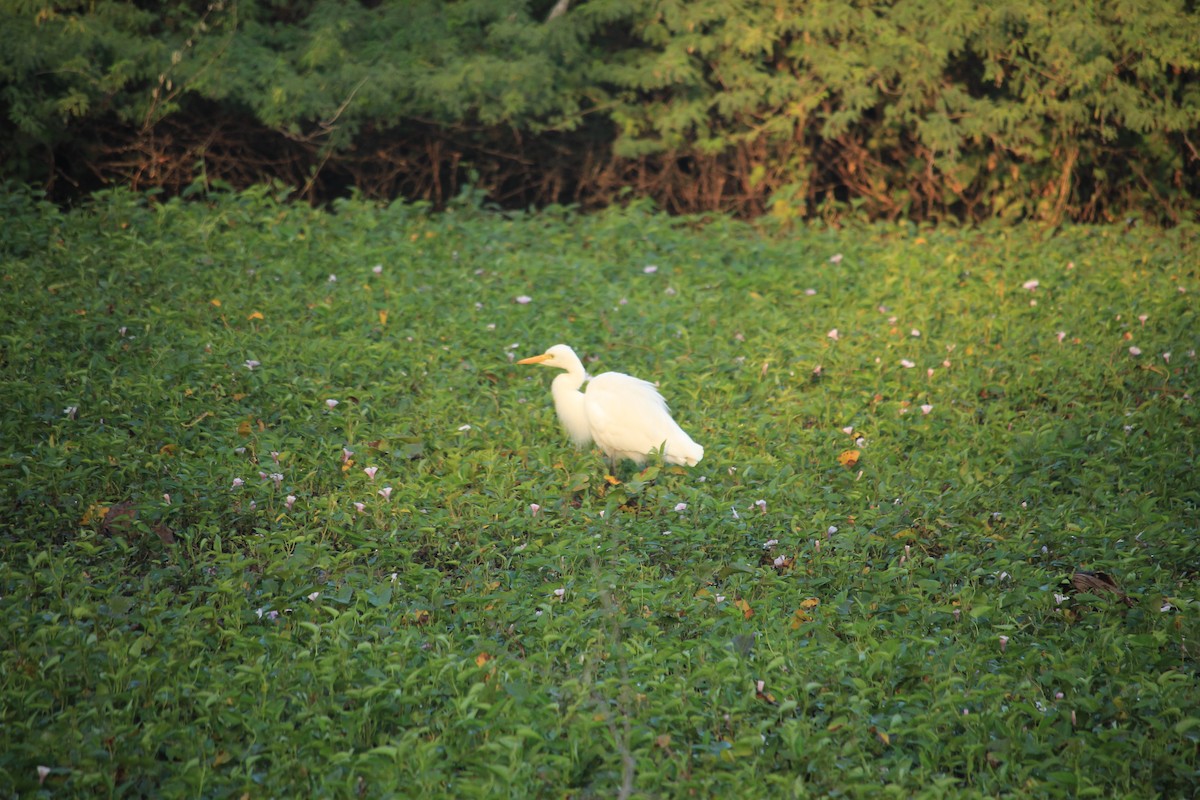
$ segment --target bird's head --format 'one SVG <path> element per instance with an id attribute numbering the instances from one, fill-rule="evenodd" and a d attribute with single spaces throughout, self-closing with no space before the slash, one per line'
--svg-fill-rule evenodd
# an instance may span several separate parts
<path id="1" fill-rule="evenodd" d="M 517 361 L 518 364 L 535 364 L 567 370 L 581 363 L 573 350 L 565 344 L 556 344 L 540 355 L 534 356 Z"/>

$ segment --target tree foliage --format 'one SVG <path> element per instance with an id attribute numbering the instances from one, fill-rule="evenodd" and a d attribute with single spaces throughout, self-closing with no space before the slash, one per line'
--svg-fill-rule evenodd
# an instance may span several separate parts
<path id="1" fill-rule="evenodd" d="M 968 2 L 955 0 L 585 0 L 553 15 L 546 0 L 409 0 L 397 4 L 332 0 L 224 0 L 160 3 L 5 0 L 0 5 L 0 102 L 4 174 L 45 183 L 57 194 L 117 181 L 179 189 L 203 173 L 237 183 L 279 178 L 318 200 L 354 187 L 369 196 L 422 196 L 444 203 L 469 175 L 498 202 L 604 204 L 626 186 L 672 210 L 722 209 L 750 215 L 771 211 L 782 218 L 860 211 L 874 217 L 1104 219 L 1137 211 L 1168 222 L 1195 215 L 1200 187 L 1200 13 L 1186 0 Z"/>

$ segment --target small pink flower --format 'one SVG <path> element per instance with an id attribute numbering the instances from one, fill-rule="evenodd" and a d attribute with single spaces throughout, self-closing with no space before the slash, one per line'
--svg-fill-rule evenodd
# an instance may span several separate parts
<path id="1" fill-rule="evenodd" d="M 681 512 L 687 510 L 687 503 L 680 502 L 675 505 L 674 510 L 677 512 Z"/>
<path id="2" fill-rule="evenodd" d="M 1023 288 L 1029 291 L 1033 291 L 1037 289 L 1040 285 L 1038 279 L 1032 279 L 1028 280 L 1022 284 L 1022 288 Z"/>
<path id="3" fill-rule="evenodd" d="M 277 489 L 281 488 L 282 481 L 284 477 L 282 473 L 274 472 L 276 473 L 271 473 L 268 477 L 274 481 Z"/>
<path id="4" fill-rule="evenodd" d="M 1060 700 L 1064 699 L 1064 693 L 1060 691 L 1056 692 L 1054 696 L 1056 700 Z"/>
<path id="5" fill-rule="evenodd" d="M 658 270 L 658 265 L 647 265 L 642 270 L 644 274 L 655 274 Z"/>
<path id="6" fill-rule="evenodd" d="M 280 453 L 277 451 L 270 451 L 270 455 L 277 466 L 279 462 Z"/>
<path id="7" fill-rule="evenodd" d="M 765 499 L 760 499 L 754 502 L 759 509 L 762 513 L 766 513 L 767 509 L 767 504 Z"/>
<path id="8" fill-rule="evenodd" d="M 251 359 L 249 359 L 244 362 L 244 366 L 249 370 L 253 370 L 258 367 L 261 366 L 261 362 Z"/>
<path id="9" fill-rule="evenodd" d="M 927 368 L 927 376 L 928 378 L 932 378 L 935 374 L 935 370 L 932 368 Z"/>
<path id="10" fill-rule="evenodd" d="M 832 536 L 838 532 L 838 528 L 835 526 L 828 526 L 826 533 L 827 536 Z"/>
<path id="11" fill-rule="evenodd" d="M 374 466 L 370 466 L 363 469 L 363 470 L 369 478 L 373 480 L 377 472 L 378 468 Z"/>
<path id="12" fill-rule="evenodd" d="M 961 609 L 955 608 L 952 612 L 952 616 L 954 617 L 955 621 L 959 620 L 961 616 Z"/>
<path id="13" fill-rule="evenodd" d="M 377 493 L 385 499 L 389 499 L 392 492 L 392 487 L 387 486 L 378 491 Z"/>
<path id="14" fill-rule="evenodd" d="M 244 480 L 239 477 L 233 479 L 231 489 L 235 489 L 240 487 L 244 485 Z"/>
<path id="15" fill-rule="evenodd" d="M 840 264 L 843 259 L 843 255 L 841 253 L 837 253 L 829 258 L 829 262 L 833 264 Z"/>
<path id="16" fill-rule="evenodd" d="M 536 503 L 532 503 L 529 505 L 529 509 L 533 517 L 537 517 L 541 509 L 540 505 Z"/>
<path id="17" fill-rule="evenodd" d="M 854 430 L 853 426 L 846 426 L 841 429 L 843 433 L 849 435 L 853 435 Z"/>
<path id="18" fill-rule="evenodd" d="M 522 305 L 529 304 L 532 300 L 531 296 L 525 295 L 520 295 L 515 298 L 515 302 Z"/>
<path id="19" fill-rule="evenodd" d="M 834 328 L 827 332 L 826 337 L 834 341 L 838 341 L 840 336 L 838 329 Z"/>
<path id="20" fill-rule="evenodd" d="M 807 296 L 814 296 L 817 294 L 817 290 L 813 288 L 807 288 L 804 293 Z"/>
<path id="21" fill-rule="evenodd" d="M 903 368 L 909 369 L 915 367 L 915 363 L 910 360 L 906 359 L 901 359 L 900 364 Z"/>
<path id="22" fill-rule="evenodd" d="M 377 264 L 372 268 L 372 272 L 377 275 L 382 274 L 383 270 L 383 264 Z"/>
<path id="23" fill-rule="evenodd" d="M 325 404 L 328 408 L 332 410 L 334 408 L 339 405 L 339 401 L 335 399 L 326 399 Z"/>
<path id="24" fill-rule="evenodd" d="M 1002 654 L 1003 653 L 1009 641 L 1009 637 L 1005 635 L 999 635 L 998 640 Z"/>
<path id="25" fill-rule="evenodd" d="M 357 512 L 361 513 L 365 513 L 365 504 L 362 502 L 354 502 L 353 504 Z"/>
<path id="26" fill-rule="evenodd" d="M 921 404 L 920 408 L 923 414 L 928 415 L 933 410 L 933 406 L 930 404 Z"/>
<path id="27" fill-rule="evenodd" d="M 1169 352 L 1164 352 L 1163 354 L 1162 352 L 1162 357 L 1165 363 L 1169 363 L 1171 358 L 1171 353 Z"/>
<path id="28" fill-rule="evenodd" d="M 1142 314 L 1138 316 L 1138 320 L 1142 323 L 1143 327 L 1148 319 L 1148 315 L 1144 314 Z"/>
<path id="29" fill-rule="evenodd" d="M 166 504 L 170 505 L 172 501 L 171 500 L 171 495 L 168 493 L 164 493 L 162 496 Z"/>
<path id="30" fill-rule="evenodd" d="M 285 499 L 285 505 L 288 510 L 292 509 L 297 499 L 296 495 L 288 495 Z"/>
<path id="31" fill-rule="evenodd" d="M 913 328 L 910 333 L 912 337 L 917 338 L 921 337 L 921 332 L 917 329 Z"/>
<path id="32" fill-rule="evenodd" d="M 1141 355 L 1142 353 L 1141 349 L 1136 346 L 1131 346 L 1128 351 L 1130 355 L 1136 357 Z"/>
<path id="33" fill-rule="evenodd" d="M 942 362 L 943 367 L 946 368 L 950 368 L 951 366 L 951 362 L 948 358 Z"/>
<path id="34" fill-rule="evenodd" d="M 558 598 L 561 602 L 565 597 L 565 588 L 558 588 L 553 591 L 554 596 Z"/>
<path id="35" fill-rule="evenodd" d="M 39 782 L 39 786 L 43 785 L 45 781 L 51 772 L 51 768 L 46 766 L 39 765 L 37 767 L 37 771 Z"/>
<path id="36" fill-rule="evenodd" d="M 328 281 L 329 283 L 333 283 L 337 282 L 337 276 L 334 274 L 330 274 L 328 277 Z"/>
<path id="37" fill-rule="evenodd" d="M 1062 343 L 1065 339 L 1067 335 L 1065 331 L 1060 331 L 1056 334 L 1058 343 Z"/>

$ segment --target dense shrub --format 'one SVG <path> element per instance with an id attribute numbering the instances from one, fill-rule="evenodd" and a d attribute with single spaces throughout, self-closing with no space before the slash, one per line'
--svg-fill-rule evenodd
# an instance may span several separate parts
<path id="1" fill-rule="evenodd" d="M 239 184 L 275 177 L 320 200 L 356 188 L 369 196 L 420 196 L 444 203 L 469 176 L 500 203 L 610 202 L 627 186 L 673 210 L 725 209 L 748 215 L 771 211 L 783 218 L 852 212 L 892 218 L 1106 219 L 1136 211 L 1168 222 L 1195 215 L 1200 155 L 1200 14 L 1184 0 L 1132 0 L 1080 5 L 1054 0 L 975 4 L 959 0 L 693 2 L 597 0 L 570 5 L 516 0 L 374 3 L 293 0 L 152 4 L 121 2 L 57 3 L 9 0 L 1 5 L 0 96 L 4 174 L 46 183 L 57 196 L 114 181 L 179 190 L 201 174 Z"/>

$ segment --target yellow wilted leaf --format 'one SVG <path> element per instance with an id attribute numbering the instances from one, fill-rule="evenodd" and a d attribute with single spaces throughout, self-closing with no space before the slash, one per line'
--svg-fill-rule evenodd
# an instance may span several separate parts
<path id="1" fill-rule="evenodd" d="M 492 656 L 486 652 L 481 652 L 476 656 L 475 662 L 478 667 L 482 667 L 494 658 Z"/>
<path id="2" fill-rule="evenodd" d="M 386 325 L 388 318 L 388 310 L 380 310 L 378 315 L 379 319 L 381 325 Z"/>
<path id="3" fill-rule="evenodd" d="M 850 449 L 842 452 L 838 458 L 838 462 L 843 466 L 847 468 L 853 468 L 859 461 L 861 454 L 859 450 L 855 449 Z"/>
<path id="4" fill-rule="evenodd" d="M 239 435 L 244 436 L 249 436 L 251 432 L 251 423 L 247 420 L 245 420 L 239 424 L 237 431 Z"/>
<path id="5" fill-rule="evenodd" d="M 159 453 L 162 455 L 174 455 L 177 450 L 177 445 L 170 443 L 161 446 Z"/>
<path id="6" fill-rule="evenodd" d="M 611 485 L 616 486 L 620 485 L 620 481 L 615 477 L 611 475 L 606 475 L 605 480 Z"/>
<path id="7" fill-rule="evenodd" d="M 221 307 L 222 303 L 219 299 L 214 298 L 209 302 L 215 307 Z"/>
<path id="8" fill-rule="evenodd" d="M 820 601 L 818 598 L 806 598 L 800 605 L 801 609 L 805 609 L 805 610 L 813 608 L 819 605 Z"/>
<path id="9" fill-rule="evenodd" d="M 247 320 L 263 320 L 264 318 L 263 314 L 259 311 L 255 311 L 248 315 Z"/>
<path id="10" fill-rule="evenodd" d="M 802 609 L 797 609 L 794 612 L 790 627 L 792 630 L 796 630 L 800 628 L 802 624 L 811 621 L 811 617 L 807 612 Z"/>
<path id="11" fill-rule="evenodd" d="M 214 757 L 212 765 L 216 767 L 223 765 L 231 760 L 230 754 L 226 751 L 222 750 Z"/>
<path id="12" fill-rule="evenodd" d="M 741 598 L 735 600 L 734 605 L 741 610 L 745 619 L 750 619 L 754 613 L 748 602 Z"/>
<path id="13" fill-rule="evenodd" d="M 101 504 L 92 504 L 86 509 L 81 521 L 81 525 L 88 525 L 95 521 L 102 520 L 106 517 L 109 511 L 109 507 Z"/>

